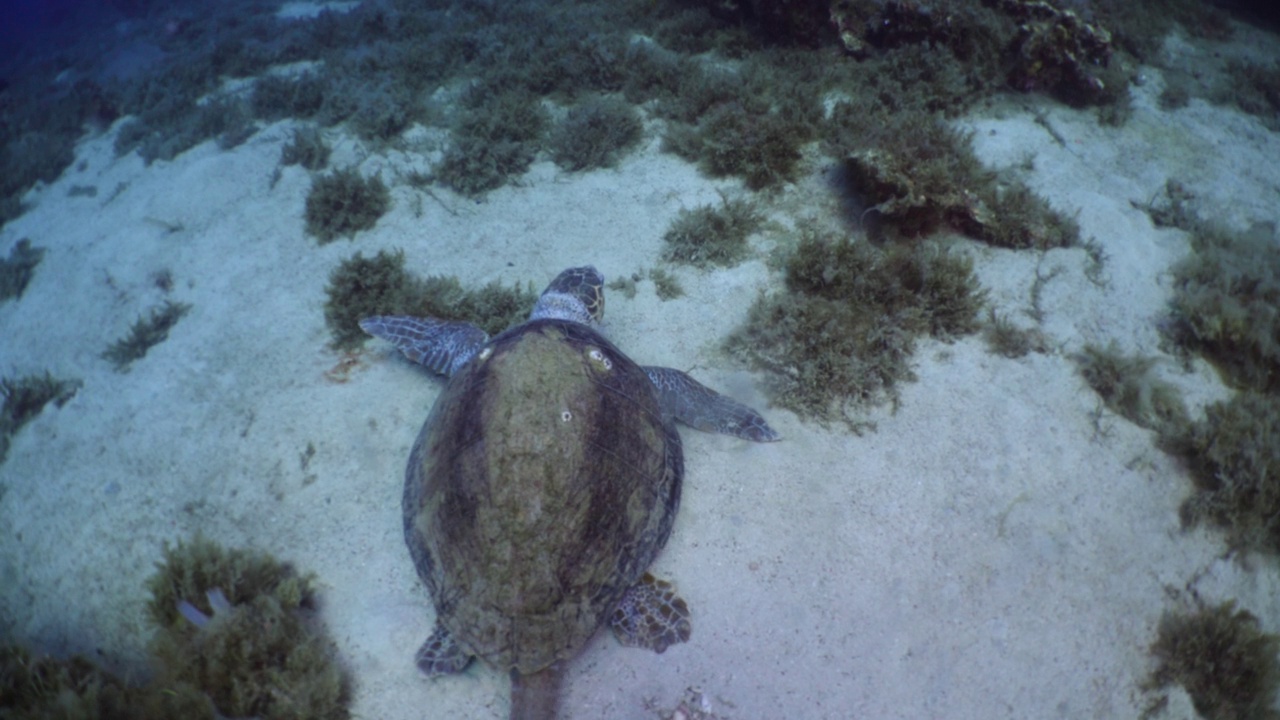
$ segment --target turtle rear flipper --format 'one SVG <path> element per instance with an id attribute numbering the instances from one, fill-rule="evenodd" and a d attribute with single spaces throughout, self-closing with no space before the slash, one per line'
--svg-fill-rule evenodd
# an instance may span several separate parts
<path id="1" fill-rule="evenodd" d="M 375 316 L 359 320 L 360 328 L 370 335 L 384 339 L 392 343 L 409 359 L 439 374 L 451 376 L 463 365 L 488 341 L 489 337 L 483 330 L 469 323 L 405 316 Z"/>
<path id="2" fill-rule="evenodd" d="M 659 403 L 663 410 L 682 422 L 699 430 L 729 435 L 756 442 L 771 442 L 780 439 L 780 435 L 770 427 L 760 414 L 749 407 L 725 396 L 700 383 L 684 372 L 670 368 L 646 366 L 644 370 L 657 390 Z"/>
<path id="3" fill-rule="evenodd" d="M 687 641 L 691 635 L 690 612 L 684 600 L 675 594 L 674 588 L 669 582 L 655 578 L 651 573 L 645 573 L 634 585 L 628 588 L 610 616 L 610 625 L 615 635 L 623 645 L 650 649 L 661 654 L 671 645 Z"/>
<path id="4" fill-rule="evenodd" d="M 446 630 L 437 622 L 433 632 L 414 655 L 417 666 L 426 677 L 458 673 L 467 667 L 473 658 L 463 652 Z"/>

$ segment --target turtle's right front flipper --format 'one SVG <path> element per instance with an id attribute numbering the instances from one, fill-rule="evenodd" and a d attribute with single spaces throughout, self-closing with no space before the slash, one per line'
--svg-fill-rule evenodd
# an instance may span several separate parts
<path id="1" fill-rule="evenodd" d="M 780 439 L 779 433 L 773 430 L 758 412 L 709 388 L 682 371 L 664 367 L 646 366 L 644 370 L 657 390 L 659 403 L 663 410 L 682 422 L 700 430 L 729 435 L 756 442 L 771 442 Z"/>
<path id="2" fill-rule="evenodd" d="M 442 375 L 451 376 L 475 354 L 489 339 L 488 333 L 469 323 L 403 316 L 376 316 L 363 319 L 359 322 L 360 328 L 370 335 L 384 339 L 394 344 L 408 359 Z"/>

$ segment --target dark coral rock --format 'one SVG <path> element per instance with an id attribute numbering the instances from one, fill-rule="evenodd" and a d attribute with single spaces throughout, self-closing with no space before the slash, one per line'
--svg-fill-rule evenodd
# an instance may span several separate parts
<path id="1" fill-rule="evenodd" d="M 876 46 L 889 48 L 924 42 L 938 42 L 944 39 L 948 29 L 954 25 L 953 19 L 949 13 L 944 10 L 936 10 L 910 2 L 887 2 L 867 25 L 867 38 Z"/>
<path id="2" fill-rule="evenodd" d="M 1112 50 L 1112 40 L 1109 31 L 1085 22 L 1072 11 L 1060 9 L 1040 0 L 997 0 L 995 4 L 998 9 L 1016 19 L 1020 24 L 1010 49 L 1017 59 L 1009 75 L 1009 82 L 1012 87 L 1024 91 L 1044 90 L 1064 99 L 1082 104 L 1095 104 L 1108 98 L 1110 92 L 1102 77 L 1102 69 L 1107 66 Z"/>
<path id="3" fill-rule="evenodd" d="M 829 0 L 746 0 L 752 15 L 759 22 L 760 27 L 776 35 L 784 35 L 805 44 L 815 45 L 831 35 Z"/>
<path id="4" fill-rule="evenodd" d="M 868 54 L 869 48 L 867 36 L 872 18 L 877 14 L 879 7 L 873 0 L 836 0 L 831 4 L 830 19 L 836 30 L 841 44 L 847 52 L 856 57 L 863 58 Z"/>
<path id="5" fill-rule="evenodd" d="M 1125 87 L 1124 72 L 1108 68 L 1113 46 L 1111 34 L 1099 25 L 1087 23 L 1073 11 L 1062 9 L 1042 0 L 984 0 L 979 4 L 949 0 L 927 3 L 904 0 L 889 0 L 880 4 L 871 0 L 836 0 L 831 7 L 831 20 L 846 51 L 860 58 L 867 57 L 872 48 L 887 50 L 908 46 L 950 49 L 956 57 L 1021 91 L 1043 91 L 1076 105 L 1096 105 L 1120 101 Z"/>

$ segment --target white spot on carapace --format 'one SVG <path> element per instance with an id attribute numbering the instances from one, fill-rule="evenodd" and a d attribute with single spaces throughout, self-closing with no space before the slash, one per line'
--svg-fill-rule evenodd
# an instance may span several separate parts
<path id="1" fill-rule="evenodd" d="M 611 370 L 612 366 L 612 362 L 602 351 L 597 348 L 591 348 L 588 352 L 588 357 L 600 366 L 605 370 Z"/>

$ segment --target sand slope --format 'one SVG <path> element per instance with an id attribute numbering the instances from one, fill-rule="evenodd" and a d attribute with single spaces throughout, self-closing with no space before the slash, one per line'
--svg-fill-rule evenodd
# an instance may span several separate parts
<path id="1" fill-rule="evenodd" d="M 698 687 L 714 712 L 731 718 L 1135 717 L 1150 699 L 1137 689 L 1150 667 L 1146 652 L 1170 587 L 1181 588 L 1196 575 L 1207 599 L 1237 597 L 1273 631 L 1280 627 L 1277 574 L 1269 564 L 1249 571 L 1219 558 L 1222 542 L 1211 531 L 1179 532 L 1176 510 L 1190 483 L 1145 431 L 1104 412 L 1069 360 L 1085 343 L 1115 340 L 1130 351 L 1159 352 L 1155 326 L 1170 293 L 1167 269 L 1187 251 L 1181 232 L 1155 229 L 1130 200 L 1145 201 L 1175 176 L 1235 225 L 1278 220 L 1280 139 L 1251 119 L 1198 102 L 1171 114 L 1156 108 L 1160 74 L 1152 69 L 1125 128 L 1099 128 L 1092 115 L 1028 101 L 968 118 L 981 158 L 996 167 L 1035 155 L 1030 184 L 1078 220 L 1109 254 L 1101 286 L 1088 280 L 1083 249 L 1019 254 L 967 245 L 996 306 L 1025 326 L 1035 272 L 1060 271 L 1043 289 L 1044 325 L 1055 352 L 1010 361 L 990 353 L 980 338 L 919 347 L 916 382 L 903 387 L 901 409 L 872 413 L 879 430 L 862 435 L 807 424 L 768 406 L 755 376 L 730 366 L 716 349 L 759 290 L 777 284 L 759 258 L 728 272 L 676 271 L 689 294 L 661 303 L 645 281 L 634 299 L 610 295 L 605 332 L 640 362 L 687 368 L 705 382 L 764 410 L 785 441 L 765 446 L 685 430 L 687 472 L 684 506 L 655 572 L 674 580 L 694 612 L 694 637 L 659 658 L 599 635 L 570 669 L 565 710 L 573 718 L 649 718 Z M 73 402 L 46 411 L 19 434 L 0 473 L 6 492 L 0 505 L 0 622 L 18 638 L 54 651 L 87 653 L 122 669 L 137 668 L 145 651 L 144 583 L 164 543 L 201 531 L 227 544 L 264 547 L 319 575 L 325 619 L 354 675 L 357 718 L 505 717 L 507 679 L 478 665 L 460 677 L 425 682 L 414 670 L 411 655 L 432 627 L 432 610 L 401 541 L 399 500 L 404 459 L 439 385 L 376 342 L 340 382 L 325 375 L 343 359 L 329 348 L 321 310 L 327 273 L 355 250 L 402 248 L 415 272 L 457 274 L 467 283 L 532 280 L 539 288 L 564 266 L 591 262 L 611 277 L 655 264 L 670 219 L 737 186 L 709 180 L 651 143 L 616 169 L 568 176 L 541 162 L 518 187 L 504 188 L 477 202 L 436 190 L 438 200 L 398 186 L 393 212 L 355 239 L 320 247 L 302 231 L 308 175 L 291 167 L 272 185 L 272 173 L 290 126 L 282 122 L 228 153 L 205 144 L 168 163 L 113 157 L 110 134 L 82 143 L 79 167 L 30 196 L 35 208 L 2 229 L 0 249 L 25 236 L 50 249 L 21 302 L 0 304 L 0 371 L 12 375 L 44 371 L 85 381 Z M 165 296 L 194 306 L 166 341 L 121 375 L 98 354 Z M 819 166 L 776 202 L 779 223 L 832 211 Z M 1225 395 L 1207 367 L 1188 374 L 1169 362 L 1160 370 L 1199 403 Z M 386 175 L 423 158 L 366 157 L 346 141 L 333 161 Z M 153 281 L 165 268 L 177 284 L 168 296 Z M 1068 142 L 1060 145 L 1034 117 L 1033 106 Z M 98 187 L 97 197 L 68 197 L 72 185 Z M 1190 713 L 1185 697 L 1175 696 L 1169 716 Z M 757 240 L 763 253 L 779 239 L 767 233 Z"/>

